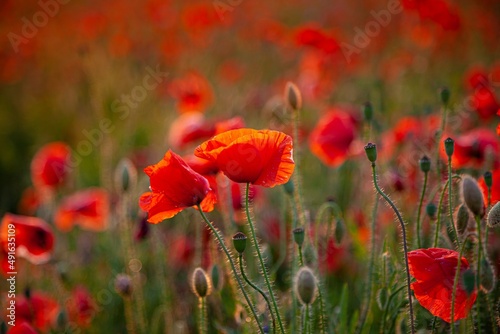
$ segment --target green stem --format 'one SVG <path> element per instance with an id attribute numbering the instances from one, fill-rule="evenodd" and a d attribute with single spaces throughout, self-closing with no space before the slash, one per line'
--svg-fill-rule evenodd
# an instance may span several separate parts
<path id="1" fill-rule="evenodd" d="M 437 174 L 440 179 L 441 172 L 440 167 L 440 162 L 441 162 L 439 154 L 439 144 L 441 141 L 442 136 L 445 129 L 446 124 L 447 110 L 446 106 L 443 106 L 443 115 L 441 125 L 438 133 L 436 133 L 436 141 L 438 144 L 436 155 L 436 162 Z"/>
<path id="2" fill-rule="evenodd" d="M 453 207 L 452 202 L 453 198 L 452 193 L 452 170 L 451 157 L 452 156 L 448 157 L 448 194 L 448 206 L 451 225 L 456 239 L 457 246 L 460 248 L 460 239 L 457 231 L 455 225 L 453 215 Z"/>
<path id="3" fill-rule="evenodd" d="M 230 253 L 225 244 L 223 238 L 219 232 L 208 219 L 200 207 L 198 205 L 198 209 L 205 222 L 208 226 L 217 239 L 229 262 L 234 276 L 243 295 L 253 315 L 261 333 L 264 334 L 264 331 L 259 321 L 257 314 L 253 305 L 248 296 L 238 275 L 237 276 L 237 271 L 233 260 Z"/>
<path id="4" fill-rule="evenodd" d="M 417 224 L 416 228 L 417 242 L 417 247 L 419 250 L 422 246 L 421 239 L 421 211 L 422 207 L 428 180 L 428 172 L 424 172 L 424 182 L 422 190 L 418 208 L 417 217 Z"/>
<path id="5" fill-rule="evenodd" d="M 304 266 L 303 257 L 302 246 L 299 245 L 298 247 L 299 259 L 299 267 L 300 267 Z"/>
<path id="6" fill-rule="evenodd" d="M 461 260 L 465 247 L 467 238 L 471 235 L 469 234 L 467 235 L 466 235 L 460 248 L 460 252 L 458 258 L 457 264 L 452 293 L 451 315 L 451 324 L 452 334 L 456 333 L 455 332 L 455 327 L 454 323 L 455 319 L 455 305 L 456 291 L 458 284 L 460 273 L 461 264 Z"/>
<path id="7" fill-rule="evenodd" d="M 295 189 L 293 193 L 294 201 L 297 208 L 298 214 L 298 220 L 302 226 L 306 226 L 306 221 L 304 208 L 303 204 L 302 191 L 301 187 L 302 187 L 300 176 L 300 147 L 298 143 L 299 114 L 299 110 L 294 110 L 293 113 L 294 120 L 293 125 L 293 134 L 294 148 L 293 152 L 294 156 L 295 168 L 292 178 L 294 185 Z M 296 228 L 297 226 L 292 227 Z"/>
<path id="8" fill-rule="evenodd" d="M 385 333 L 385 326 L 388 309 L 393 299 L 399 292 L 405 288 L 405 286 L 401 286 L 392 293 L 389 297 L 384 308 L 384 311 L 382 319 L 381 328 L 381 333 Z"/>
<path id="9" fill-rule="evenodd" d="M 309 314 L 309 306 L 308 304 L 303 306 L 303 310 L 304 314 L 303 319 L 303 327 L 302 332 L 303 334 L 307 334 L 309 331 L 308 332 Z"/>
<path id="10" fill-rule="evenodd" d="M 267 288 L 273 304 L 274 310 L 280 329 L 281 333 L 284 334 L 285 332 L 276 300 L 268 275 L 258 242 L 256 235 L 255 228 L 251 218 L 249 207 L 249 193 L 250 183 L 247 183 L 246 190 L 246 194 L 245 198 L 246 206 L 245 208 L 249 227 L 250 227 L 253 242 L 255 246 L 258 257 Z"/>
<path id="11" fill-rule="evenodd" d="M 267 305 L 271 315 L 273 326 L 273 332 L 274 334 L 276 329 L 275 318 L 271 304 L 266 294 L 256 285 L 252 282 L 250 281 L 245 272 L 243 264 L 242 254 L 239 254 L 239 261 L 240 271 L 245 281 L 263 297 Z"/>
<path id="12" fill-rule="evenodd" d="M 482 248 L 481 225 L 481 221 L 480 217 L 476 215 L 475 217 L 476 223 L 476 231 L 478 240 L 477 251 L 477 266 L 476 281 L 476 285 L 478 296 L 481 292 L 481 281 L 480 283 L 481 275 L 481 258 Z M 482 326 L 481 321 L 482 317 L 479 310 L 480 305 L 479 304 L 481 303 L 477 303 L 475 304 L 478 316 L 477 317 L 477 322 L 478 322 L 477 326 L 478 334 L 481 333 Z"/>
<path id="13" fill-rule="evenodd" d="M 415 333 L 414 318 L 413 312 L 412 297 L 410 285 L 410 278 L 408 258 L 408 251 L 406 235 L 406 231 L 404 222 L 399 211 L 395 205 L 387 195 L 382 191 L 378 185 L 376 173 L 376 164 L 372 161 L 372 166 L 373 182 L 375 187 L 377 191 L 386 201 L 391 207 L 395 213 L 399 221 L 401 227 L 402 233 L 402 237 L 404 254 L 406 277 L 406 281 L 408 300 L 409 304 L 410 322 L 411 333 L 414 334 Z"/>
<path id="14" fill-rule="evenodd" d="M 207 324 L 207 316 L 206 311 L 207 313 L 206 306 L 206 298 L 202 297 L 204 298 L 199 298 L 199 318 L 200 316 L 199 323 L 199 333 L 202 334 L 206 334 L 208 333 Z"/>

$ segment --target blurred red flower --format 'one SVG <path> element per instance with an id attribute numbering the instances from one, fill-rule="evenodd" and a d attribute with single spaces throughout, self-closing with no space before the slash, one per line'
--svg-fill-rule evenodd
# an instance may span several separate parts
<path id="1" fill-rule="evenodd" d="M 81 286 L 77 286 L 73 291 L 71 297 L 67 301 L 66 305 L 68 312 L 69 320 L 77 325 L 81 328 L 85 328 L 89 326 L 96 312 L 96 306 L 92 298 L 87 289 Z"/>
<path id="2" fill-rule="evenodd" d="M 39 149 L 35 155 L 31 163 L 31 176 L 33 184 L 36 188 L 51 189 L 55 188 L 65 182 L 69 170 L 70 148 L 65 143 L 59 142 L 53 142 L 46 145 Z"/>
<path id="3" fill-rule="evenodd" d="M 473 93 L 471 99 L 471 103 L 473 108 L 479 115 L 483 119 L 489 119 L 499 112 L 500 112 L 500 105 L 494 92 L 490 87 L 486 86 L 482 86 L 476 88 Z"/>
<path id="4" fill-rule="evenodd" d="M 208 212 L 213 210 L 216 199 L 207 179 L 189 167 L 185 161 L 169 149 L 161 161 L 144 169 L 145 173 L 150 177 L 150 189 L 152 190 L 141 195 L 139 202 L 141 208 L 148 213 L 148 221 L 155 224 L 172 217 L 186 208 L 193 206 L 200 206 L 203 211 Z"/>
<path id="5" fill-rule="evenodd" d="M 33 187 L 27 187 L 23 192 L 20 200 L 18 206 L 19 213 L 26 215 L 34 215 L 40 205 L 41 200 L 40 195 Z"/>
<path id="6" fill-rule="evenodd" d="M 37 331 L 27 322 L 17 322 L 15 326 L 11 327 L 10 328 L 7 332 L 7 334 L 37 334 Z"/>
<path id="7" fill-rule="evenodd" d="M 492 158 L 494 167 L 497 167 L 499 162 L 498 156 L 500 149 L 500 140 L 496 134 L 489 129 L 485 128 L 476 128 L 458 137 L 451 137 L 455 140 L 454 153 L 452 157 L 452 163 L 454 168 L 471 167 L 481 167 L 485 161 Z M 440 145 L 440 152 L 442 157 L 447 161 L 447 156 L 444 149 L 444 145 Z"/>
<path id="8" fill-rule="evenodd" d="M 492 171 L 492 177 L 493 181 L 491 189 L 491 204 L 493 205 L 500 201 L 500 169 L 497 169 Z M 488 191 L 484 178 L 481 178 L 478 183 L 483 193 L 484 197 L 484 202 L 487 203 L 488 197 Z"/>
<path id="9" fill-rule="evenodd" d="M 31 291 L 29 298 L 22 294 L 16 295 L 16 322 L 25 322 L 42 332 L 48 332 L 49 330 L 55 322 L 59 313 L 60 308 L 56 300 L 43 293 Z"/>
<path id="10" fill-rule="evenodd" d="M 408 253 L 409 269 L 411 275 L 417 280 L 410 285 L 414 292 L 416 298 L 422 306 L 428 310 L 432 315 L 437 316 L 446 321 L 451 323 L 451 311 L 452 293 L 458 260 L 458 253 L 452 250 L 439 248 L 430 248 L 428 249 L 418 249 Z M 477 293 L 475 290 L 469 295 L 464 289 L 459 280 L 456 292 L 455 300 L 454 321 L 466 318 L 476 299 Z M 460 269 L 461 273 L 469 269 L 469 262 L 462 256 Z"/>
<path id="11" fill-rule="evenodd" d="M 92 231 L 102 231 L 106 229 L 108 225 L 109 205 L 109 195 L 104 189 L 98 188 L 90 188 L 75 193 L 63 199 L 55 212 L 54 219 L 56 226 L 62 231 L 66 232 L 71 230 L 75 224 L 79 225 L 82 229 Z"/>
<path id="12" fill-rule="evenodd" d="M 198 146 L 195 151 L 195 155 L 201 158 L 216 162 L 220 170 L 230 179 L 235 182 L 242 183 L 250 183 L 267 187 L 272 187 L 288 182 L 294 170 L 294 163 L 292 153 L 292 138 L 282 132 L 267 130 L 241 129 L 227 131 L 220 134 Z"/>
<path id="13" fill-rule="evenodd" d="M 311 24 L 298 27 L 294 34 L 295 43 L 299 46 L 307 46 L 315 48 L 321 50 L 327 54 L 331 54 L 341 49 L 336 39 L 330 36 L 324 31 L 318 27 Z"/>
<path id="14" fill-rule="evenodd" d="M 172 81 L 169 89 L 170 93 L 177 103 L 177 108 L 180 113 L 191 112 L 203 112 L 213 103 L 213 92 L 211 87 L 207 80 L 200 74 L 198 72 L 192 71 L 183 76 Z"/>
<path id="15" fill-rule="evenodd" d="M 41 264 L 46 262 L 50 259 L 54 245 L 54 236 L 51 227 L 44 221 L 40 218 L 16 215 L 8 213 L 2 219 L 0 227 L 0 242 L 1 248 L 4 253 L 3 266 L 5 269 L 6 254 L 15 248 L 16 256 L 24 258 L 34 264 Z M 13 232 L 15 239 L 13 248 L 11 239 L 13 235 L 8 233 Z M 10 228 L 9 225 L 13 225 L 14 229 Z"/>
<path id="16" fill-rule="evenodd" d="M 187 145 L 194 142 L 208 139 L 215 134 L 215 129 L 214 125 L 207 121 L 203 113 L 199 112 L 187 112 L 178 116 L 171 124 L 168 138 L 168 142 L 171 147 L 175 149 L 182 149 Z"/>
<path id="17" fill-rule="evenodd" d="M 321 117 L 318 123 L 311 133 L 309 140 L 310 148 L 313 154 L 321 160 L 326 165 L 332 167 L 336 167 L 340 165 L 348 158 L 351 153 L 352 145 L 357 135 L 357 122 L 350 108 L 334 107 Z"/>

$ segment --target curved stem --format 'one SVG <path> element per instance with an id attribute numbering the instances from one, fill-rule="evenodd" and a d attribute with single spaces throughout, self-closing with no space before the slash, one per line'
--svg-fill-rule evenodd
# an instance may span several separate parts
<path id="1" fill-rule="evenodd" d="M 245 281 L 263 297 L 267 305 L 271 315 L 273 326 L 273 332 L 275 332 L 276 328 L 275 321 L 275 317 L 272 308 L 271 304 L 266 294 L 256 285 L 250 281 L 245 272 L 243 264 L 242 254 L 239 254 L 239 265 L 241 274 Z"/>
<path id="2" fill-rule="evenodd" d="M 269 294 L 273 303 L 274 311 L 276 317 L 280 328 L 281 333 L 285 333 L 284 327 L 281 318 L 274 293 L 268 275 L 258 242 L 256 235 L 255 228 L 251 218 L 249 207 L 249 193 L 250 183 L 247 183 L 245 200 L 246 204 L 245 208 L 249 227 L 250 227 L 253 243 L 254 243 L 259 260 L 261 268 Z"/>
<path id="3" fill-rule="evenodd" d="M 258 319 L 258 317 L 254 307 L 247 294 L 239 277 L 238 277 L 235 265 L 230 253 L 229 252 L 220 233 L 219 232 L 208 219 L 199 206 L 198 209 L 205 222 L 208 226 L 217 239 L 229 262 L 234 276 L 243 295 L 253 315 L 261 333 L 264 334 L 263 328 Z"/>
<path id="4" fill-rule="evenodd" d="M 422 246 L 420 229 L 421 231 L 421 211 L 422 207 L 428 180 L 428 172 L 424 172 L 424 182 L 422 190 L 418 208 L 417 216 L 416 237 L 417 235 L 417 247 L 419 250 Z"/>
<path id="5" fill-rule="evenodd" d="M 372 161 L 372 166 L 373 182 L 375 187 L 377 191 L 386 201 L 391 207 L 395 213 L 399 221 L 402 232 L 403 245 L 405 265 L 406 277 L 406 282 L 408 299 L 409 305 L 410 321 L 411 333 L 413 334 L 415 333 L 414 318 L 413 312 L 412 297 L 410 285 L 410 278 L 408 258 L 408 250 L 406 238 L 406 231 L 404 222 L 399 211 L 395 205 L 386 194 L 382 191 L 378 185 L 376 173 L 376 164 Z"/>
<path id="6" fill-rule="evenodd" d="M 385 333 L 385 325 L 388 309 L 392 300 L 397 294 L 398 293 L 405 288 L 405 286 L 401 286 L 392 293 L 389 297 L 384 308 L 384 311 L 382 319 L 381 329 L 381 333 Z"/>
<path id="7" fill-rule="evenodd" d="M 453 217 L 453 210 L 452 199 L 453 201 L 452 194 L 452 170 L 451 157 L 449 157 L 448 160 L 448 203 L 450 220 L 451 224 L 456 240 L 457 245 L 460 249 L 460 241 L 458 233 L 456 228 L 455 225 Z"/>

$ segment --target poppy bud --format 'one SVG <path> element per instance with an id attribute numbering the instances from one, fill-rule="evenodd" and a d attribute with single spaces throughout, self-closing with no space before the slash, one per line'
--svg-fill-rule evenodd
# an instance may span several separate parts
<path id="1" fill-rule="evenodd" d="M 460 235 L 463 235 L 468 225 L 469 217 L 469 212 L 466 206 L 462 204 L 459 208 L 457 212 L 456 223 L 457 230 Z"/>
<path id="2" fill-rule="evenodd" d="M 5 322 L 3 321 L 2 320 L 0 327 L 0 334 L 6 334 L 7 332 L 7 326 Z"/>
<path id="3" fill-rule="evenodd" d="M 285 190 L 287 194 L 292 195 L 293 195 L 294 191 L 294 184 L 292 178 L 290 178 L 290 180 L 286 183 L 283 185 Z"/>
<path id="4" fill-rule="evenodd" d="M 27 297 L 25 298 L 29 300 L 31 297 L 31 289 L 30 287 L 26 287 L 24 291 L 24 296 Z"/>
<path id="5" fill-rule="evenodd" d="M 297 86 L 293 83 L 291 82 L 287 82 L 285 89 L 285 98 L 290 107 L 294 110 L 300 110 L 302 107 L 302 98 L 301 93 Z"/>
<path id="6" fill-rule="evenodd" d="M 419 161 L 419 163 L 421 171 L 425 173 L 430 171 L 431 166 L 431 162 L 429 158 L 428 157 L 424 155 Z"/>
<path id="7" fill-rule="evenodd" d="M 131 189 L 135 187 L 137 180 L 137 171 L 135 167 L 132 162 L 128 159 L 124 158 L 119 163 L 115 171 L 115 185 L 116 189 L 120 192 L 127 192 Z"/>
<path id="8" fill-rule="evenodd" d="M 345 223 L 344 224 L 343 220 L 340 219 L 336 221 L 334 234 L 335 240 L 335 241 L 338 245 L 341 244 L 342 241 L 346 233 L 345 234 L 346 230 Z"/>
<path id="9" fill-rule="evenodd" d="M 484 214 L 484 202 L 483 195 L 475 179 L 469 176 L 465 176 L 462 181 L 462 195 L 465 203 L 469 209 L 475 216 L 482 217 Z"/>
<path id="10" fill-rule="evenodd" d="M 192 277 L 192 283 L 191 281 L 193 291 L 199 298 L 203 298 L 211 294 L 211 283 L 209 278 L 205 271 L 201 268 L 199 267 L 194 270 Z"/>
<path id="11" fill-rule="evenodd" d="M 433 203 L 431 202 L 427 204 L 426 208 L 426 212 L 428 216 L 432 219 L 434 219 L 437 212 L 437 206 Z"/>
<path id="12" fill-rule="evenodd" d="M 303 258 L 304 264 L 313 267 L 317 264 L 317 250 L 310 244 L 312 243 L 308 243 L 304 248 L 303 253 Z"/>
<path id="13" fill-rule="evenodd" d="M 363 111 L 364 117 L 367 122 L 370 122 L 373 118 L 373 107 L 371 103 L 370 102 L 366 102 L 363 106 Z"/>
<path id="14" fill-rule="evenodd" d="M 491 171 L 486 171 L 488 172 L 485 172 L 483 176 L 484 176 L 484 180 L 487 187 L 490 188 L 492 187 L 493 179 L 492 180 L 492 175 Z"/>
<path id="15" fill-rule="evenodd" d="M 500 223 L 500 202 L 497 202 L 491 209 L 489 212 L 487 220 L 488 225 L 491 227 L 495 227 L 499 225 Z"/>
<path id="16" fill-rule="evenodd" d="M 212 283 L 214 290 L 219 291 L 222 289 L 223 283 L 223 276 L 221 275 L 221 271 L 218 265 L 216 264 L 214 264 L 211 269 L 211 277 Z"/>
<path id="17" fill-rule="evenodd" d="M 475 273 L 470 269 L 466 269 L 462 274 L 462 281 L 464 289 L 469 295 L 474 291 L 475 287 Z"/>
<path id="18" fill-rule="evenodd" d="M 300 268 L 295 277 L 295 283 L 294 285 L 296 294 L 298 297 L 300 303 L 304 305 L 311 305 L 314 301 L 316 297 L 317 291 L 317 280 L 310 268 L 306 267 Z"/>
<path id="19" fill-rule="evenodd" d="M 496 278 L 493 267 L 491 263 L 487 258 L 483 257 L 481 263 L 481 275 L 480 282 L 482 289 L 486 291 L 487 292 L 491 292 L 495 286 Z"/>
<path id="20" fill-rule="evenodd" d="M 448 87 L 442 87 L 440 91 L 440 95 L 441 101 L 443 104 L 443 105 L 447 106 L 449 102 L 450 96 L 450 91 Z"/>
<path id="21" fill-rule="evenodd" d="M 63 332 L 65 331 L 68 324 L 68 317 L 67 313 L 63 310 L 58 313 L 56 320 L 56 325 L 57 329 Z"/>
<path id="22" fill-rule="evenodd" d="M 293 235 L 295 243 L 300 247 L 302 247 L 304 241 L 305 235 L 304 230 L 301 226 L 293 230 Z"/>
<path id="23" fill-rule="evenodd" d="M 237 232 L 232 238 L 234 247 L 239 254 L 243 254 L 246 248 L 247 237 L 244 233 L 240 232 Z"/>
<path id="24" fill-rule="evenodd" d="M 115 289 L 119 295 L 120 294 L 123 297 L 128 297 L 131 295 L 132 289 L 132 285 L 131 278 L 129 275 L 125 274 L 118 274 L 115 279 Z"/>
<path id="25" fill-rule="evenodd" d="M 376 145 L 372 143 L 368 143 L 364 148 L 366 154 L 369 160 L 373 163 L 376 161 L 377 157 L 377 152 Z"/>
<path id="26" fill-rule="evenodd" d="M 454 152 L 454 141 L 452 138 L 448 137 L 448 138 L 444 140 L 444 144 L 446 153 L 450 159 Z"/>

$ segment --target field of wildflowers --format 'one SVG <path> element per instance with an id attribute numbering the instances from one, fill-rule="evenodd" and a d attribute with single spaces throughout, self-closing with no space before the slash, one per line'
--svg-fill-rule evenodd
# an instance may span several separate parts
<path id="1" fill-rule="evenodd" d="M 194 0 L 95 1 L 43 0 L 36 2 L 0 1 L 0 139 L 3 143 L 0 158 L 0 334 L 67 333 L 340 333 L 498 333 L 500 329 L 500 177 L 500 2 L 493 0 L 388 0 L 318 1 Z"/>

